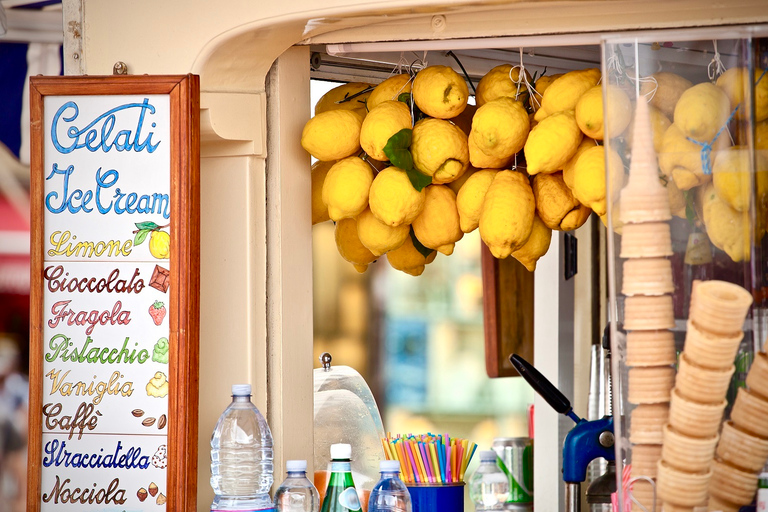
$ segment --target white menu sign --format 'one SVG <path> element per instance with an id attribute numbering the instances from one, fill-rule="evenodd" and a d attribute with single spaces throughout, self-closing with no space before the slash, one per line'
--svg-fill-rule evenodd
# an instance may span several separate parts
<path id="1" fill-rule="evenodd" d="M 171 115 L 168 95 L 45 96 L 43 106 L 43 154 L 42 377 L 41 510 L 165 511 L 168 449 L 169 340 L 171 216 Z"/>

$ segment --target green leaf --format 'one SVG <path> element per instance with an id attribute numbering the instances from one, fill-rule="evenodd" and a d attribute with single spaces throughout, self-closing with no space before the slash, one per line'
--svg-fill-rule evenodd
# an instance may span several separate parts
<path id="1" fill-rule="evenodd" d="M 152 230 L 150 229 L 140 229 L 136 235 L 134 239 L 133 245 L 136 246 L 140 245 L 147 237 Z"/>
<path id="2" fill-rule="evenodd" d="M 691 225 L 693 225 L 695 220 L 696 214 L 695 209 L 693 203 L 693 194 L 688 191 L 685 191 L 686 204 L 685 215 L 686 213 L 686 218 Z"/>
<path id="3" fill-rule="evenodd" d="M 140 230 L 148 229 L 149 230 L 153 230 L 159 227 L 156 223 L 150 221 L 148 222 L 135 223 L 136 227 Z"/>
<path id="4" fill-rule="evenodd" d="M 412 137 L 412 130 L 408 128 L 404 128 L 390 137 L 387 142 L 383 150 L 385 154 L 389 159 L 392 164 L 406 171 L 413 168 L 413 161 L 411 153 L 408 149 L 411 143 Z"/>
<path id="5" fill-rule="evenodd" d="M 426 259 L 434 250 L 426 247 L 419 241 L 414 232 L 412 226 L 410 229 L 410 235 L 413 245 L 421 255 L 422 254 Z"/>
<path id="6" fill-rule="evenodd" d="M 432 177 L 424 174 L 415 169 L 410 169 L 405 171 L 406 172 L 415 190 L 419 192 L 432 183 Z"/>
<path id="7" fill-rule="evenodd" d="M 399 101 L 405 103 L 410 104 L 411 100 L 411 93 L 400 93 L 398 96 L 397 101 Z"/>

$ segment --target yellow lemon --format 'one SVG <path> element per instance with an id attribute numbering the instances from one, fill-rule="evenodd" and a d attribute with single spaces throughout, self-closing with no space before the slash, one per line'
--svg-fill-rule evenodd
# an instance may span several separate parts
<path id="1" fill-rule="evenodd" d="M 425 188 L 426 192 L 426 200 L 422 212 L 414 221 L 412 225 L 415 236 L 424 246 L 438 251 L 449 256 L 453 252 L 455 243 L 463 237 L 463 233 L 460 228 L 459 215 L 456 206 L 456 197 L 453 191 L 445 185 L 430 185 Z"/>
<path id="2" fill-rule="evenodd" d="M 663 114 L 669 118 L 673 116 L 676 105 L 681 95 L 688 89 L 693 86 L 692 82 L 675 73 L 667 72 L 659 72 L 651 75 L 649 80 L 641 82 L 640 91 L 640 96 L 650 97 L 650 105 L 659 109 Z"/>
<path id="3" fill-rule="evenodd" d="M 563 72 L 558 74 L 548 75 L 544 75 L 538 78 L 535 83 L 533 95 L 529 98 L 529 106 L 534 113 L 540 109 L 543 95 L 546 90 L 552 82 L 563 75 Z"/>
<path id="4" fill-rule="evenodd" d="M 578 126 L 586 136 L 598 140 L 603 140 L 604 134 L 604 128 L 603 123 L 604 115 L 602 86 L 598 85 L 586 91 L 579 99 L 575 108 L 575 116 Z M 608 137 L 615 137 L 623 133 L 629 124 L 632 114 L 632 108 L 628 95 L 621 89 L 614 86 L 609 86 L 606 93 L 608 100 Z"/>
<path id="5" fill-rule="evenodd" d="M 469 233 L 478 227 L 480 214 L 486 192 L 498 171 L 486 169 L 475 172 L 465 183 L 458 192 L 456 202 L 460 220 L 460 224 L 461 230 L 465 233 Z"/>
<path id="6" fill-rule="evenodd" d="M 711 180 L 712 176 L 705 173 L 702 163 L 702 145 L 693 142 L 686 137 L 679 128 L 677 123 L 673 123 L 666 131 L 662 139 L 661 148 L 658 154 L 658 161 L 660 170 L 665 177 L 673 179 L 680 190 L 688 190 Z M 719 150 L 727 148 L 729 143 L 727 136 L 720 136 L 714 144 L 714 150 Z M 711 166 L 711 156 L 709 162 Z"/>
<path id="7" fill-rule="evenodd" d="M 499 158 L 485 154 L 475 143 L 473 137 L 468 137 L 468 147 L 471 165 L 476 168 L 501 169 L 508 167 L 514 160 L 514 155 L 506 158 Z"/>
<path id="8" fill-rule="evenodd" d="M 389 160 L 383 150 L 390 137 L 403 129 L 408 129 L 412 127 L 410 110 L 405 103 L 397 101 L 384 101 L 372 109 L 364 119 L 360 134 L 360 144 L 362 148 L 368 155 L 377 160 L 384 161 Z"/>
<path id="9" fill-rule="evenodd" d="M 697 200 L 710 241 L 718 248 L 726 252 L 734 262 L 738 262 L 750 259 L 750 227 L 749 214 L 736 211 L 718 196 L 712 183 L 709 183 L 697 189 Z"/>
<path id="10" fill-rule="evenodd" d="M 457 116 L 450 119 L 450 121 L 461 129 L 465 134 L 465 135 L 469 136 L 471 129 L 472 121 L 478 107 L 475 105 L 470 105 L 468 104 L 464 111 Z"/>
<path id="11" fill-rule="evenodd" d="M 517 171 L 505 170 L 497 173 L 494 178 L 485 195 L 479 221 L 479 228 L 481 237 L 490 250 L 494 257 L 501 259 L 505 258 L 525 244 L 530 236 L 535 212 L 535 199 L 526 174 Z"/>
<path id="12" fill-rule="evenodd" d="M 460 177 L 446 185 L 458 195 L 458 193 L 463 185 L 468 179 L 472 175 L 480 170 L 470 165 L 464 173 Z"/>
<path id="13" fill-rule="evenodd" d="M 330 168 L 323 184 L 322 195 L 323 202 L 328 208 L 328 213 L 331 219 L 335 221 L 345 218 L 357 217 L 367 206 L 370 186 L 373 180 L 373 172 L 369 164 L 358 157 L 349 157 L 339 161 Z"/>
<path id="14" fill-rule="evenodd" d="M 741 146 L 735 146 L 719 152 L 714 156 L 713 171 L 713 182 L 716 194 L 732 208 L 739 212 L 747 212 L 754 196 L 759 204 L 763 204 L 768 190 L 768 161 L 763 153 L 759 152 L 755 154 L 756 169 L 754 174 L 755 192 L 753 188 L 751 166 L 752 158 L 749 150 Z"/>
<path id="15" fill-rule="evenodd" d="M 552 82 L 546 89 L 542 96 L 541 107 L 535 114 L 535 119 L 540 122 L 548 116 L 561 111 L 568 110 L 574 110 L 577 102 L 581 95 L 589 89 L 597 84 L 600 78 L 601 74 L 599 70 L 595 68 L 577 70 L 566 73 Z"/>
<path id="16" fill-rule="evenodd" d="M 367 112 L 366 101 L 371 92 L 361 92 L 372 87 L 371 84 L 356 82 L 351 82 L 342 85 L 330 90 L 321 97 L 316 104 L 314 111 L 315 115 L 330 110 L 353 110 L 357 111 L 364 116 Z"/>
<path id="17" fill-rule="evenodd" d="M 687 201 L 685 196 L 681 190 L 677 186 L 673 179 L 668 179 L 664 185 L 666 187 L 670 202 L 670 210 L 671 214 L 680 218 L 685 219 L 686 217 L 686 213 Z"/>
<path id="18" fill-rule="evenodd" d="M 508 97 L 525 103 L 528 98 L 528 91 L 524 82 L 517 83 L 520 78 L 520 66 L 513 66 L 509 64 L 503 64 L 493 68 L 484 75 L 479 82 L 475 92 L 476 103 L 479 108 L 489 101 L 502 97 Z M 531 79 L 530 74 L 525 70 L 524 75 L 528 82 L 531 83 Z"/>
<path id="19" fill-rule="evenodd" d="M 416 123 L 413 129 L 411 148 L 414 166 L 421 172 L 432 177 L 432 183 L 441 184 L 450 182 L 461 176 L 467 168 L 469 163 L 469 155 L 467 137 L 461 129 L 447 120 L 428 118 L 424 118 Z"/>
<path id="20" fill-rule="evenodd" d="M 608 150 L 601 146 L 587 149 L 575 162 L 573 173 L 573 195 L 581 203 L 591 208 L 599 216 L 605 215 L 607 208 L 606 175 L 606 153 L 608 153 L 608 170 L 610 176 L 612 195 L 612 201 L 616 197 L 624 182 L 623 164 L 620 156 L 613 150 Z"/>
<path id="21" fill-rule="evenodd" d="M 533 177 L 532 188 L 536 203 L 536 208 L 538 216 L 549 229 L 568 231 L 576 229 L 585 223 L 592 210 L 578 202 L 564 181 L 561 172 L 550 174 L 539 174 Z"/>
<path id="22" fill-rule="evenodd" d="M 593 139 L 584 136 L 575 153 L 563 167 L 563 179 L 566 185 L 572 190 L 573 188 L 573 169 L 577 160 L 583 152 L 592 147 L 598 146 L 598 143 Z"/>
<path id="23" fill-rule="evenodd" d="M 357 224 L 357 220 L 353 218 L 346 218 L 337 222 L 335 228 L 335 239 L 338 251 L 343 258 L 353 264 L 356 270 L 361 273 L 365 271 L 370 263 L 376 260 L 376 256 L 360 242 L 358 235 Z"/>
<path id="24" fill-rule="evenodd" d="M 399 270 L 413 276 L 418 276 L 422 274 L 426 265 L 434 261 L 437 251 L 433 251 L 426 257 L 419 252 L 414 245 L 410 235 L 400 247 L 392 251 L 386 253 L 387 260 L 394 269 Z"/>
<path id="25" fill-rule="evenodd" d="M 730 113 L 730 102 L 725 92 L 720 88 L 708 82 L 704 82 L 696 85 L 684 91 L 676 105 L 674 113 L 674 123 L 685 136 L 700 142 L 711 142 L 721 129 L 725 127 Z M 727 138 L 727 133 L 721 132 L 719 137 Z"/>
<path id="26" fill-rule="evenodd" d="M 387 225 L 394 227 L 404 224 L 410 225 L 423 209 L 426 195 L 425 190 L 417 191 L 412 185 L 405 171 L 399 168 L 392 166 L 380 172 L 374 179 L 369 192 L 369 206 L 374 216 Z"/>
<path id="27" fill-rule="evenodd" d="M 528 173 L 534 175 L 541 172 L 548 173 L 562 170 L 564 165 L 573 157 L 582 141 L 583 135 L 576 121 L 573 111 L 561 111 L 549 116 L 537 124 L 530 132 L 524 147 Z"/>
<path id="28" fill-rule="evenodd" d="M 666 131 L 672 123 L 659 109 L 649 104 L 649 113 L 651 124 L 654 150 L 658 154 L 661 150 L 663 138 Z M 632 147 L 634 124 L 634 122 L 631 122 L 626 133 L 626 139 L 627 147 Z"/>
<path id="29" fill-rule="evenodd" d="M 470 136 L 478 149 L 487 155 L 501 160 L 510 158 L 522 149 L 525 144 L 530 128 L 529 118 L 522 103 L 509 97 L 501 97 L 490 101 L 479 107 L 473 118 Z"/>
<path id="30" fill-rule="evenodd" d="M 338 160 L 352 155 L 360 151 L 360 134 L 363 118 L 361 114 L 353 110 L 331 110 L 319 114 L 311 118 L 304 126 L 301 138 L 301 145 L 306 151 L 319 160 L 325 161 Z"/>
<path id="31" fill-rule="evenodd" d="M 529 272 L 534 272 L 539 258 L 547 252 L 551 242 L 552 231 L 536 214 L 534 217 L 530 236 L 524 245 L 510 254 L 525 266 Z"/>
<path id="32" fill-rule="evenodd" d="M 468 88 L 464 79 L 450 67 L 437 65 L 427 67 L 418 72 L 413 82 L 413 98 L 415 103 L 423 113 L 434 118 L 449 119 L 457 116 L 466 108 L 468 97 Z"/>
<path id="33" fill-rule="evenodd" d="M 377 219 L 373 214 L 370 209 L 367 209 L 357 216 L 357 223 L 358 235 L 360 242 L 372 252 L 377 257 L 391 250 L 398 248 L 405 240 L 408 236 L 410 231 L 410 225 L 404 224 L 394 227 L 384 223 Z"/>
<path id="34" fill-rule="evenodd" d="M 170 242 L 171 244 L 170 236 L 167 232 L 161 231 L 152 231 L 150 236 L 149 245 L 149 250 L 152 256 L 158 259 L 167 259 L 170 255 Z"/>
<path id="35" fill-rule="evenodd" d="M 324 182 L 329 170 L 335 163 L 335 161 L 326 162 L 318 161 L 311 166 L 311 193 L 312 225 L 330 220 L 327 207 L 322 200 L 322 191 Z"/>
<path id="36" fill-rule="evenodd" d="M 408 73 L 391 76 L 377 85 L 371 93 L 367 100 L 367 109 L 370 111 L 384 101 L 397 100 L 400 94 L 405 93 L 411 93 L 412 78 Z"/>

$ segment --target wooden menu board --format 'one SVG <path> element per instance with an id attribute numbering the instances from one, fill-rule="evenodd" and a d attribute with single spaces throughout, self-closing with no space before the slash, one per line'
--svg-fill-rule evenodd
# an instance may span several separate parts
<path id="1" fill-rule="evenodd" d="M 34 77 L 30 81 L 31 120 L 32 240 L 29 456 L 27 510 L 108 511 L 183 511 L 196 509 L 197 453 L 199 285 L 199 78 L 193 75 L 178 76 Z"/>

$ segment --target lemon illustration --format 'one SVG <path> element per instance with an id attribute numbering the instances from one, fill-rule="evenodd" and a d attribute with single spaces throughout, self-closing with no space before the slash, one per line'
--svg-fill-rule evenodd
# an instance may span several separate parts
<path id="1" fill-rule="evenodd" d="M 494 257 L 501 259 L 505 258 L 525 244 L 530 236 L 535 212 L 535 199 L 526 174 L 517 171 L 505 170 L 497 173 L 494 178 L 485 195 L 479 221 L 479 228 L 481 237 L 490 250 Z"/>
<path id="2" fill-rule="evenodd" d="M 170 236 L 167 232 L 161 231 L 152 231 L 149 243 L 149 250 L 152 256 L 158 259 L 165 259 L 169 258 L 170 252 Z"/>
<path id="3" fill-rule="evenodd" d="M 449 256 L 453 252 L 455 243 L 463 237 L 463 233 L 460 228 L 459 214 L 457 210 L 455 193 L 445 185 L 430 185 L 425 188 L 426 192 L 426 200 L 422 212 L 414 221 L 412 225 L 416 237 L 424 246 L 438 251 Z"/>
<path id="4" fill-rule="evenodd" d="M 542 96 L 541 103 L 541 108 L 536 112 L 535 117 L 536 121 L 541 121 L 548 116 L 561 111 L 570 110 L 574 109 L 579 98 L 589 89 L 597 84 L 600 78 L 601 74 L 599 70 L 594 68 L 577 70 L 566 73 L 552 82 L 546 89 Z"/>
<path id="5" fill-rule="evenodd" d="M 520 78 L 520 66 L 513 66 L 509 64 L 503 64 L 493 68 L 484 75 L 479 82 L 475 93 L 476 103 L 479 107 L 492 100 L 502 97 L 508 97 L 526 102 L 529 94 L 527 89 L 525 83 L 521 82 L 519 88 L 517 82 Z M 531 80 L 530 75 L 527 70 L 523 73 L 530 84 Z"/>
<path id="6" fill-rule="evenodd" d="M 480 215 L 486 192 L 498 171 L 486 169 L 477 171 L 469 177 L 457 194 L 457 209 L 459 214 L 461 230 L 465 233 L 469 233 L 478 227 Z"/>
<path id="7" fill-rule="evenodd" d="M 357 220 L 357 227 L 359 240 L 366 247 L 377 257 L 389 251 L 397 248 L 404 243 L 405 239 L 409 236 L 410 228 L 408 224 L 403 224 L 393 227 L 378 220 L 368 208 L 358 215 Z"/>
<path id="8" fill-rule="evenodd" d="M 577 201 L 564 181 L 562 172 L 550 174 L 539 174 L 534 177 L 532 187 L 536 203 L 536 208 L 538 216 L 549 229 L 568 231 L 576 229 L 585 222 L 592 210 Z"/>
<path id="9" fill-rule="evenodd" d="M 336 223 L 335 232 L 335 239 L 338 251 L 343 258 L 353 264 L 356 270 L 361 273 L 365 272 L 369 264 L 376 260 L 376 256 L 360 242 L 358 235 L 357 224 L 357 220 L 353 218 L 348 218 L 340 220 Z"/>
<path id="10" fill-rule="evenodd" d="M 329 170 L 335 163 L 335 161 L 326 162 L 318 161 L 311 166 L 311 198 L 312 220 L 312 225 L 330 220 L 327 207 L 322 200 L 322 191 L 325 178 Z"/>
<path id="11" fill-rule="evenodd" d="M 438 65 L 427 67 L 418 72 L 413 82 L 413 99 L 420 110 L 429 116 L 441 119 L 450 119 L 460 114 L 466 107 L 469 93 L 467 85 L 464 79 L 450 67 Z"/>
<path id="12" fill-rule="evenodd" d="M 650 105 L 659 109 L 663 114 L 669 118 L 673 116 L 676 105 L 682 94 L 688 89 L 693 86 L 693 83 L 677 74 L 669 72 L 660 72 L 650 75 L 651 80 L 641 82 L 640 96 L 650 97 Z"/>
<path id="13" fill-rule="evenodd" d="M 411 76 L 408 74 L 399 74 L 388 78 L 376 86 L 367 99 L 367 108 L 369 112 L 384 101 L 397 100 L 399 95 L 403 93 L 410 93 L 412 84 Z"/>
<path id="14" fill-rule="evenodd" d="M 713 171 L 713 182 L 715 190 L 719 197 L 727 203 L 730 207 L 739 212 L 747 212 L 754 196 L 759 204 L 765 204 L 768 187 L 768 161 L 762 152 L 756 152 L 755 157 L 756 164 L 754 178 L 756 189 L 753 194 L 753 174 L 751 170 L 752 157 L 748 149 L 741 146 L 735 146 L 719 152 L 714 156 Z"/>
<path id="15" fill-rule="evenodd" d="M 547 252 L 551 242 L 552 231 L 536 214 L 534 217 L 530 236 L 524 245 L 510 254 L 517 260 L 524 265 L 529 272 L 535 271 L 536 265 L 539 258 Z"/>
<path id="16" fill-rule="evenodd" d="M 461 176 L 467 168 L 469 163 L 469 154 L 467 142 L 467 137 L 461 129 L 452 123 L 446 120 L 430 118 L 425 118 L 416 123 L 413 129 L 411 149 L 414 165 L 418 170 L 433 178 L 433 183 L 440 184 L 451 182 Z"/>
<path id="17" fill-rule="evenodd" d="M 386 253 L 387 260 L 394 269 L 399 270 L 413 276 L 418 276 L 422 274 L 426 265 L 434 261 L 438 251 L 433 251 L 426 257 L 419 252 L 414 245 L 410 235 L 399 248 Z"/>
<path id="18" fill-rule="evenodd" d="M 391 166 L 378 173 L 370 187 L 369 196 L 369 206 L 374 216 L 384 223 L 393 227 L 403 224 L 411 224 L 423 208 L 427 193 L 423 190 L 418 191 L 414 188 L 404 170 Z"/>
<path id="19" fill-rule="evenodd" d="M 687 89 L 680 97 L 674 110 L 674 123 L 685 136 L 700 142 L 711 142 L 719 131 L 724 128 L 730 113 L 730 102 L 726 93 L 720 88 L 708 82 L 704 82 Z M 728 136 L 721 134 L 724 139 Z"/>
<path id="20" fill-rule="evenodd" d="M 602 86 L 598 85 L 586 91 L 579 99 L 575 108 L 575 116 L 578 126 L 586 136 L 598 140 L 604 140 L 604 114 Z M 616 86 L 609 86 L 606 91 L 608 103 L 608 137 L 615 137 L 621 134 L 628 127 L 632 114 L 632 110 L 629 98 L 625 92 Z"/>
<path id="21" fill-rule="evenodd" d="M 589 207 L 600 217 L 607 212 L 607 196 L 614 200 L 624 183 L 624 172 L 622 159 L 615 150 L 608 150 L 600 145 L 586 150 L 575 163 L 573 171 L 573 195 L 580 203 Z M 606 165 L 610 174 L 610 186 L 612 193 L 607 195 L 606 185 Z M 606 164 L 606 152 L 609 160 Z"/>
<path id="22" fill-rule="evenodd" d="M 576 121 L 573 111 L 561 111 L 547 117 L 536 125 L 529 134 L 524 147 L 528 173 L 534 175 L 541 172 L 548 173 L 562 170 L 564 165 L 573 157 L 582 141 L 583 135 Z"/>
<path id="23" fill-rule="evenodd" d="M 305 125 L 302 132 L 301 141 L 302 147 L 315 158 L 322 161 L 338 160 L 352 155 L 358 152 L 360 148 L 360 134 L 363 118 L 361 114 L 353 110 L 330 110 L 319 114 L 310 119 Z"/>
<path id="24" fill-rule="evenodd" d="M 348 157 L 338 162 L 331 167 L 327 174 L 323 185 L 322 194 L 323 203 L 328 207 L 328 214 L 332 220 L 337 221 L 343 218 L 355 217 L 367 207 L 370 187 L 373 180 L 373 171 L 367 163 L 358 157 Z"/>
<path id="25" fill-rule="evenodd" d="M 384 161 L 389 160 L 383 150 L 390 137 L 403 129 L 410 129 L 412 125 L 410 110 L 405 103 L 398 101 L 384 101 L 372 109 L 363 121 L 360 136 L 360 144 L 362 148 L 368 155 L 377 160 Z"/>
<path id="26" fill-rule="evenodd" d="M 473 119 L 470 135 L 476 147 L 487 155 L 501 160 L 510 158 L 522 149 L 525 144 L 530 128 L 529 118 L 522 103 L 509 97 L 500 97 L 486 103 L 477 110 Z"/>
<path id="27" fill-rule="evenodd" d="M 354 96 L 371 87 L 370 84 L 358 82 L 351 82 L 342 85 L 330 90 L 322 96 L 315 106 L 314 115 L 331 110 L 353 110 L 358 111 L 363 117 L 367 113 L 366 102 L 371 93 L 370 91 Z M 347 99 L 353 96 L 351 99 Z"/>

